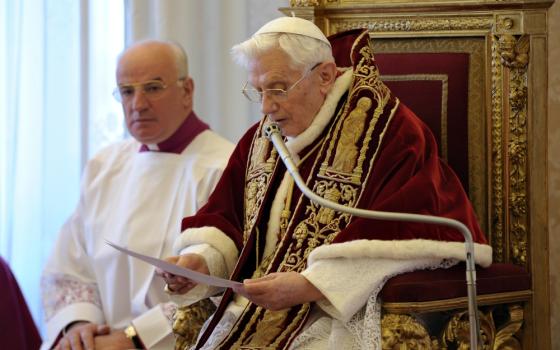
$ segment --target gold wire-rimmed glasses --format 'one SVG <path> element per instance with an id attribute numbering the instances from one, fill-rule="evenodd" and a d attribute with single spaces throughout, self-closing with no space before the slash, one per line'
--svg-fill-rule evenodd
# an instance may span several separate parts
<path id="1" fill-rule="evenodd" d="M 296 82 L 286 89 L 274 88 L 259 90 L 252 88 L 247 87 L 249 83 L 248 81 L 243 85 L 242 91 L 243 95 L 250 101 L 254 103 L 262 103 L 263 97 L 264 95 L 277 101 L 281 101 L 286 100 L 289 92 L 294 88 L 302 81 L 317 67 L 322 63 L 319 62 L 301 76 Z"/>
<path id="2" fill-rule="evenodd" d="M 148 99 L 152 100 L 156 100 L 164 95 L 165 89 L 169 86 L 161 80 L 148 80 L 148 81 L 126 84 L 121 84 L 113 90 L 113 95 L 116 100 L 121 103 L 130 101 L 133 97 L 137 88 L 139 88 L 139 91 Z M 176 82 L 177 86 L 181 86 L 184 79 L 185 81 L 185 77 L 177 79 Z"/>

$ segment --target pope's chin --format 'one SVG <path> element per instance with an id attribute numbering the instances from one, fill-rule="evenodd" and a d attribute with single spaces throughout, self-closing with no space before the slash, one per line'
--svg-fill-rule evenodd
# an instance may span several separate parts
<path id="1" fill-rule="evenodd" d="M 294 128 L 287 127 L 284 129 L 280 124 L 281 132 L 282 136 L 289 137 L 296 137 L 299 133 L 294 130 L 292 129 Z"/>

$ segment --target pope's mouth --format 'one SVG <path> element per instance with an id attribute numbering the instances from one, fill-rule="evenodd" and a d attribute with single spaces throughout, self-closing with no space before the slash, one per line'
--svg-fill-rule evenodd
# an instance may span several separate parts
<path id="1" fill-rule="evenodd" d="M 283 124 L 285 123 L 287 119 L 285 118 L 281 118 L 277 119 L 272 119 L 273 122 L 279 124 Z"/>

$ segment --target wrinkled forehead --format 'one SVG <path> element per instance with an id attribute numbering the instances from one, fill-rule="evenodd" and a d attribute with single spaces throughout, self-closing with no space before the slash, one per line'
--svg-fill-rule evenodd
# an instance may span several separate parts
<path id="1" fill-rule="evenodd" d="M 254 57 L 249 62 L 248 67 L 248 81 L 254 86 L 266 84 L 272 81 L 283 80 L 289 81 L 294 76 L 299 77 L 303 72 L 303 67 L 299 67 L 294 64 L 288 54 L 278 48 L 273 48 Z"/>

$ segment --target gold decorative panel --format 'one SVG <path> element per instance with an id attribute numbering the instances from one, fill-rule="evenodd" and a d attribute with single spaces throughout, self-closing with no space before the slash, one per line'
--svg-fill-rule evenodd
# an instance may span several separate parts
<path id="1" fill-rule="evenodd" d="M 488 157 L 485 147 L 487 135 L 485 105 L 484 87 L 485 73 L 485 61 L 484 56 L 485 40 L 474 37 L 468 38 L 399 38 L 395 39 L 377 38 L 373 41 L 374 51 L 378 53 L 400 53 L 404 52 L 435 53 L 442 52 L 465 53 L 469 55 L 468 98 L 468 129 L 469 139 L 468 152 L 469 174 L 469 197 L 473 203 L 477 215 L 480 220 L 484 232 L 489 232 L 490 219 L 488 221 L 488 200 L 486 196 L 488 189 L 488 178 L 484 175 L 488 170 Z M 446 137 L 441 137 L 442 143 L 442 158 L 447 159 L 447 145 L 448 141 Z M 442 131 L 447 129 L 443 127 L 448 122 L 442 120 Z M 389 79 L 395 79 L 394 75 Z"/>
<path id="2" fill-rule="evenodd" d="M 412 316 L 405 314 L 393 313 L 389 312 L 384 315 L 381 322 L 382 328 L 382 350 L 403 349 L 430 349 L 434 350 L 469 349 L 469 325 L 467 311 L 455 309 L 444 312 L 450 316 L 444 317 L 445 321 L 441 333 L 434 335 L 429 333 L 422 316 Z M 522 342 L 519 331 L 521 330 L 524 320 L 524 310 L 520 303 L 508 303 L 500 306 L 485 306 L 479 308 L 480 326 L 482 341 L 480 345 L 482 349 L 501 350 L 522 350 Z"/>

